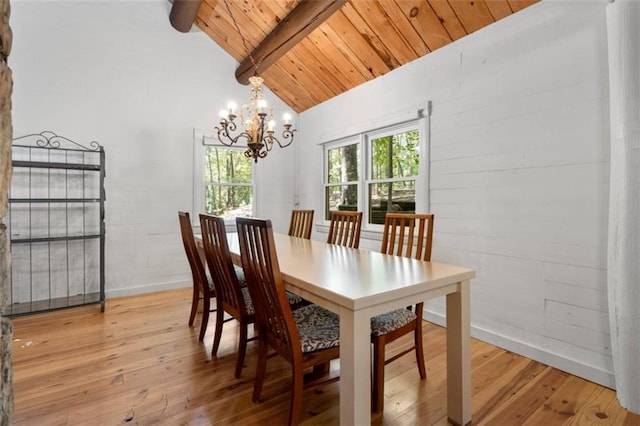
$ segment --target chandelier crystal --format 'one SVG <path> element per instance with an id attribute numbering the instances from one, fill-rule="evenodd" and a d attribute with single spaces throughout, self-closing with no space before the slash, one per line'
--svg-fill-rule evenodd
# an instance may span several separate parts
<path id="1" fill-rule="evenodd" d="M 250 76 L 249 102 L 243 105 L 239 110 L 234 102 L 229 103 L 227 109 L 221 111 L 221 120 L 219 126 L 214 127 L 217 131 L 218 139 L 224 145 L 231 146 L 242 141 L 246 143 L 247 148 L 243 155 L 248 158 L 253 158 L 256 164 L 259 158 L 264 158 L 275 144 L 283 148 L 289 146 L 293 141 L 296 129 L 292 129 L 291 115 L 287 113 L 283 117 L 284 121 L 282 135 L 282 141 L 276 137 L 274 129 L 276 124 L 273 118 L 273 109 L 265 100 L 262 86 L 263 80 L 259 75 Z M 239 125 L 244 130 L 234 135 Z"/>

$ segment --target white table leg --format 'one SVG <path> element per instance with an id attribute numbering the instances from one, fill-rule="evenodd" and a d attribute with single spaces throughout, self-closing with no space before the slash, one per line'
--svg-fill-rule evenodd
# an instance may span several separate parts
<path id="1" fill-rule="evenodd" d="M 371 421 L 371 379 L 370 324 L 370 317 L 364 313 L 344 310 L 340 312 L 340 425 L 370 425 Z"/>
<path id="2" fill-rule="evenodd" d="M 470 281 L 463 281 L 458 284 L 460 291 L 447 295 L 446 309 L 447 327 L 447 403 L 449 420 L 455 424 L 465 425 L 471 421 L 472 406 L 471 395 L 471 363 L 470 340 Z"/>

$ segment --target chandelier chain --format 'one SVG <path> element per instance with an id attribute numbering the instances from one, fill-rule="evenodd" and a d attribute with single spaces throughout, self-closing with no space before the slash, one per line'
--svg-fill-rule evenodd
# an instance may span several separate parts
<path id="1" fill-rule="evenodd" d="M 242 32 L 232 12 L 227 0 L 224 0 L 224 3 L 234 25 L 242 41 L 243 46 L 248 53 L 248 56 L 250 59 L 254 68 L 254 74 L 257 75 L 258 73 L 258 68 L 264 59 L 266 53 L 259 59 L 257 64 L 252 54 L 252 50 L 248 45 L 247 41 Z"/>

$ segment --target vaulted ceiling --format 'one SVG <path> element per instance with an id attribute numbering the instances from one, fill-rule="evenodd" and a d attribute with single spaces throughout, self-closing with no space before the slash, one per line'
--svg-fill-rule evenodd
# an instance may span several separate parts
<path id="1" fill-rule="evenodd" d="M 541 0 L 350 0 L 340 2 L 335 12 L 260 73 L 267 87 L 297 112 L 301 112 L 365 82 L 371 80 L 525 8 Z M 246 60 L 245 64 L 260 63 L 267 55 L 257 50 L 258 56 L 248 57 L 284 18 L 302 2 L 312 2 L 316 0 L 203 0 L 197 11 L 195 24 L 206 33 L 220 46 L 241 63 Z"/>

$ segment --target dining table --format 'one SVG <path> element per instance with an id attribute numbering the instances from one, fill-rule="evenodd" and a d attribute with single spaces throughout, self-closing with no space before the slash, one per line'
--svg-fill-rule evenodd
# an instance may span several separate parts
<path id="1" fill-rule="evenodd" d="M 441 296 L 446 297 L 447 368 L 447 415 L 450 422 L 460 425 L 467 425 L 471 420 L 470 289 L 470 280 L 475 277 L 475 270 L 436 262 L 429 262 L 362 249 L 356 249 L 274 233 L 276 249 L 280 269 L 286 289 L 339 315 L 340 321 L 340 425 L 369 425 L 371 421 L 371 336 L 370 320 L 374 316 Z M 240 253 L 237 233 L 228 233 L 228 243 L 234 262 L 240 264 Z M 200 245 L 202 239 L 196 238 Z"/>

